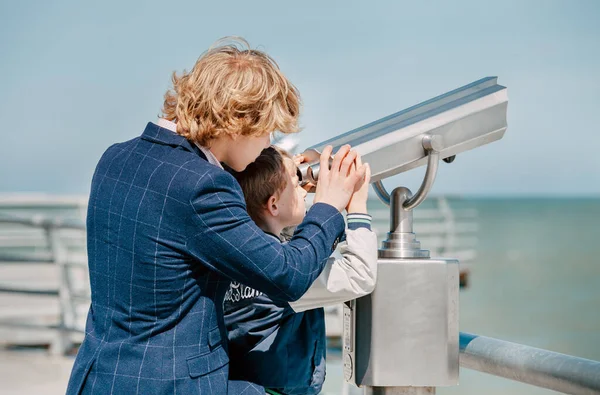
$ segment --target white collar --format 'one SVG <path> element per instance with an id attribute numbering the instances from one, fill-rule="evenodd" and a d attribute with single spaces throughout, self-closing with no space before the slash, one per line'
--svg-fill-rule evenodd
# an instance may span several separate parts
<path id="1" fill-rule="evenodd" d="M 194 143 L 205 155 L 209 163 L 223 169 L 223 167 L 219 161 L 209 149 L 198 144 Z M 160 127 L 171 131 L 175 133 L 177 132 L 177 125 L 173 122 L 163 118 L 159 118 L 155 125 Z"/>
<path id="2" fill-rule="evenodd" d="M 171 131 L 176 133 L 176 127 L 177 127 L 176 123 L 173 122 L 163 118 L 159 118 L 155 125 L 157 125 L 162 128 L 167 129 Z"/>

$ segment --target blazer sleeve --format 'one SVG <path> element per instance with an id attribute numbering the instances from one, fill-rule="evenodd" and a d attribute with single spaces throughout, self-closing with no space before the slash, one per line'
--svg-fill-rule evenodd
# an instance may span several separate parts
<path id="1" fill-rule="evenodd" d="M 289 304 L 296 313 L 317 308 L 331 306 L 369 294 L 374 290 L 377 276 L 377 239 L 375 233 L 367 228 L 361 227 L 354 230 L 348 229 L 346 233 L 346 242 L 340 244 L 341 258 L 329 258 L 327 265 L 321 274 L 304 295 L 296 301 Z"/>
<path id="2" fill-rule="evenodd" d="M 334 246 L 344 230 L 344 220 L 338 210 L 328 204 L 318 203 L 312 206 L 289 243 L 282 244 L 264 233 L 248 216 L 241 188 L 233 176 L 223 171 L 209 173 L 199 181 L 200 185 L 190 199 L 192 209 L 195 234 L 191 234 L 185 244 L 189 253 L 210 268 L 233 280 L 238 281 L 280 300 L 289 301 L 296 300 L 307 291 L 313 282 L 321 273 Z"/>

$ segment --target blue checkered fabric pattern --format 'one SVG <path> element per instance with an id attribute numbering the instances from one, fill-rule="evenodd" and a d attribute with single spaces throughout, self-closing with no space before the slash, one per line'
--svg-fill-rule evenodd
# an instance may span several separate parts
<path id="1" fill-rule="evenodd" d="M 292 301 L 303 295 L 323 269 L 335 243 L 344 230 L 344 219 L 335 208 L 325 204 L 314 204 L 288 244 L 283 245 L 260 230 L 247 215 L 242 191 L 233 177 L 222 169 L 208 163 L 200 150 L 184 138 L 150 122 L 140 137 L 111 146 L 100 159 L 92 181 L 87 220 L 87 242 L 92 301 L 87 320 L 85 337 L 74 364 L 66 394 L 265 394 L 264 389 L 252 383 L 228 380 L 229 361 L 223 315 L 223 300 L 231 279 L 283 300 Z"/>

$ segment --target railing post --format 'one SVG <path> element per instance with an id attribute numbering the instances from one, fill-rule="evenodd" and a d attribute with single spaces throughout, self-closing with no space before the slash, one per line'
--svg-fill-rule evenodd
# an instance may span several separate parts
<path id="1" fill-rule="evenodd" d="M 71 296 L 72 285 L 70 279 L 69 269 L 67 263 L 67 258 L 68 252 L 66 247 L 60 239 L 59 233 L 59 229 L 52 226 L 47 226 L 45 230 L 53 258 L 59 277 L 59 327 L 55 338 L 50 347 L 50 353 L 57 355 L 65 355 L 72 347 L 71 334 L 70 332 L 74 326 L 75 320 L 74 309 Z"/>

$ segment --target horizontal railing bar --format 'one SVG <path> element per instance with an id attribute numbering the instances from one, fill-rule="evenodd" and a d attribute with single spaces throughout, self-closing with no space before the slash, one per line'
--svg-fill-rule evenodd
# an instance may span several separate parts
<path id="1" fill-rule="evenodd" d="M 66 195 L 62 196 L 42 194 L 0 194 L 0 208 L 4 209 L 7 208 L 13 209 L 17 208 L 24 209 L 40 209 L 40 207 L 45 208 L 57 208 L 78 209 L 87 207 L 88 200 L 87 196 L 75 195 Z"/>
<path id="2" fill-rule="evenodd" d="M 65 327 L 60 325 L 52 324 L 54 325 L 44 324 L 38 324 L 19 322 L 6 322 L 0 321 L 0 327 L 2 327 L 32 329 L 38 330 L 41 329 L 59 330 L 64 331 L 77 332 L 81 333 L 85 331 L 75 327 Z"/>
<path id="3" fill-rule="evenodd" d="M 436 248 L 469 247 L 473 247 L 478 244 L 478 238 L 473 236 L 455 236 L 448 238 L 442 235 L 433 235 L 423 234 L 423 232 L 416 232 L 417 237 L 423 247 Z M 388 229 L 384 229 L 377 227 L 372 227 L 373 231 L 380 237 L 384 237 L 387 235 Z"/>
<path id="4" fill-rule="evenodd" d="M 450 226 L 446 223 L 420 223 L 416 222 L 414 226 L 415 233 L 419 234 L 423 233 L 430 234 L 443 234 L 450 233 L 454 234 L 463 233 L 474 233 L 478 232 L 479 228 L 478 224 L 474 223 L 455 223 Z"/>
<path id="5" fill-rule="evenodd" d="M 2 215 L 0 218 L 0 224 L 17 224 L 35 227 L 48 228 L 71 229 L 85 230 L 85 225 L 83 222 L 74 220 L 66 220 L 53 218 L 49 218 L 37 215 L 30 217 L 21 217 Z"/>
<path id="6" fill-rule="evenodd" d="M 58 296 L 60 292 L 56 289 L 34 289 L 20 288 L 12 287 L 0 286 L 0 293 L 8 293 L 23 294 L 43 296 Z"/>
<path id="7" fill-rule="evenodd" d="M 0 235 L 0 247 L 8 249 L 27 249 L 46 250 L 52 248 L 45 235 L 33 236 L 4 236 Z M 86 238 L 82 231 L 82 236 L 77 238 L 64 237 L 60 234 L 59 237 L 62 245 L 63 245 L 68 249 L 76 249 L 85 247 Z"/>
<path id="8" fill-rule="evenodd" d="M 23 224 L 3 223 L 0 229 L 0 237 L 4 238 L 11 237 L 21 237 L 25 238 L 32 237 L 45 237 L 45 230 L 41 228 L 33 228 Z M 61 229 L 61 239 L 71 238 L 74 239 L 79 239 L 81 238 L 86 234 L 80 230 L 82 229 Z M 68 220 L 68 223 L 83 224 L 83 222 L 75 220 Z M 0 218 L 6 218 L 6 216 L 0 216 Z M 30 218 L 28 217 L 17 217 L 20 218 Z M 9 217 L 14 219 L 14 216 Z"/>
<path id="9" fill-rule="evenodd" d="M 7 244 L 10 243 L 29 243 L 36 242 L 39 244 L 47 245 L 47 239 L 43 229 L 21 228 L 19 232 L 9 232 L 5 233 L 0 231 L 0 242 Z M 78 233 L 76 234 L 60 234 L 60 239 L 65 242 L 80 243 L 81 241 L 85 241 L 85 233 L 80 230 L 75 230 L 69 229 L 68 231 L 73 231 Z"/>
<path id="10" fill-rule="evenodd" d="M 478 229 L 477 225 L 471 224 L 459 224 L 449 230 L 445 225 L 440 223 L 440 224 L 414 224 L 415 232 L 419 237 L 421 239 L 431 236 L 451 234 L 456 235 L 459 237 L 466 233 L 472 234 L 476 234 Z M 374 228 L 381 232 L 383 231 L 387 233 L 389 231 L 389 227 L 385 227 L 375 226 Z"/>
<path id="11" fill-rule="evenodd" d="M 445 219 L 446 217 L 444 213 L 440 210 L 434 209 L 419 209 L 414 210 L 413 214 L 415 220 L 426 219 Z M 478 217 L 478 213 L 476 209 L 452 209 L 451 211 L 453 219 L 457 220 L 468 219 L 466 218 L 472 219 Z M 389 209 L 376 209 L 374 210 L 369 210 L 369 214 L 375 219 L 389 219 L 390 213 Z"/>
<path id="12" fill-rule="evenodd" d="M 600 394 L 600 362 L 567 355 L 487 337 L 460 332 L 460 365 L 465 368 L 471 369 L 501 377 L 569 394 Z"/>
<path id="13" fill-rule="evenodd" d="M 53 257 L 51 253 L 23 253 L 25 254 L 14 253 L 0 252 L 0 263 L 10 263 L 14 262 L 25 263 L 53 263 L 54 261 Z"/>

